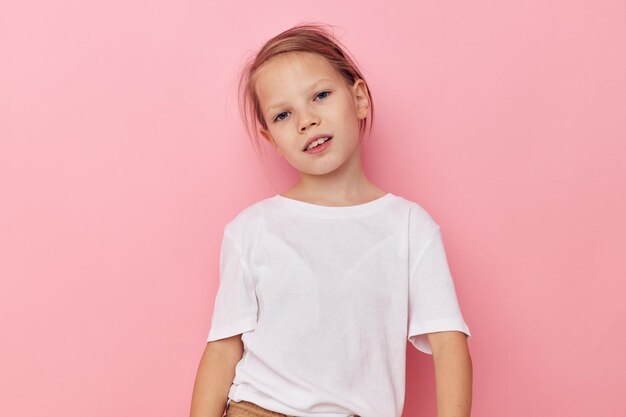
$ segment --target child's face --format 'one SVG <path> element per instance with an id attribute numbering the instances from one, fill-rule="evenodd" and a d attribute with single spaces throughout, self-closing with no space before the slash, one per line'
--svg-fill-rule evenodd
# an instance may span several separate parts
<path id="1" fill-rule="evenodd" d="M 359 134 L 359 120 L 367 116 L 369 108 L 369 98 L 364 81 L 359 79 L 351 86 L 322 56 L 312 53 L 291 52 L 276 56 L 261 66 L 257 73 L 255 86 L 267 129 L 261 128 L 261 133 L 289 163 L 302 173 L 320 175 L 332 172 L 347 162 L 360 157 L 360 152 L 354 152 L 360 147 Z M 315 153 L 305 152 L 304 148 L 312 137 L 320 134 L 333 137 L 330 141 L 320 146 L 326 146 L 321 152 Z"/>

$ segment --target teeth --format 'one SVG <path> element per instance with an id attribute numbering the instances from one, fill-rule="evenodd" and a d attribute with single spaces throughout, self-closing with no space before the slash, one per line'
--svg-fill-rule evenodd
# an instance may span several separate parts
<path id="1" fill-rule="evenodd" d="M 311 149 L 323 143 L 330 138 L 328 137 L 322 137 L 324 138 L 320 138 L 312 142 L 311 143 L 306 149 Z"/>

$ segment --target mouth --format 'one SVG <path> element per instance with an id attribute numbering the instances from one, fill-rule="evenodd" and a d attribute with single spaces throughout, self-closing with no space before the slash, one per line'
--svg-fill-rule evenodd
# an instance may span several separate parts
<path id="1" fill-rule="evenodd" d="M 307 141 L 307 142 L 302 150 L 305 152 L 308 150 L 315 149 L 315 148 L 320 146 L 324 143 L 331 141 L 333 137 L 332 135 L 317 135 Z"/>

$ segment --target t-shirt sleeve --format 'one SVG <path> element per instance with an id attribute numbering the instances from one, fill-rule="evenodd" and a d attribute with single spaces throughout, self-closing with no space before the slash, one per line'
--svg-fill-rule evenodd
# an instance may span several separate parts
<path id="1" fill-rule="evenodd" d="M 219 284 L 215 299 L 210 329 L 208 335 L 207 342 L 224 338 L 255 329 L 257 321 L 257 312 L 258 308 L 254 281 L 247 264 L 242 251 L 228 231 L 225 229 L 221 245 L 219 269 Z"/>
<path id="2" fill-rule="evenodd" d="M 444 331 L 459 331 L 465 333 L 468 339 L 472 336 L 460 310 L 452 277 L 448 265 L 441 233 L 440 227 L 436 225 L 427 242 L 421 250 L 409 276 L 409 313 L 408 340 L 419 350 L 432 356 L 432 351 L 427 335 L 428 333 Z"/>

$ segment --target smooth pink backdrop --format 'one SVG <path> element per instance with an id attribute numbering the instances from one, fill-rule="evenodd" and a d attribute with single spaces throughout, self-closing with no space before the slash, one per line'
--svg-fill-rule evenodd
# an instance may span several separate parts
<path id="1" fill-rule="evenodd" d="M 87 1 L 0 1 L 0 415 L 14 417 L 43 415 L 68 417 L 187 416 L 197 364 L 205 344 L 218 278 L 219 244 L 224 223 L 249 204 L 287 189 L 297 176 L 266 147 L 267 164 L 260 163 L 244 133 L 236 108 L 235 75 L 245 58 L 271 36 L 301 21 L 316 20 L 328 22 L 357 58 L 370 85 L 377 111 L 374 130 L 364 149 L 367 173 L 384 189 L 421 203 L 441 226 L 462 310 L 473 334 L 470 345 L 474 366 L 474 417 L 626 416 L 626 323 L 624 239 L 626 232 L 626 3 L 614 1 L 317 2 Z M 409 347 L 405 416 L 435 416 L 435 397 L 432 358 Z"/>

